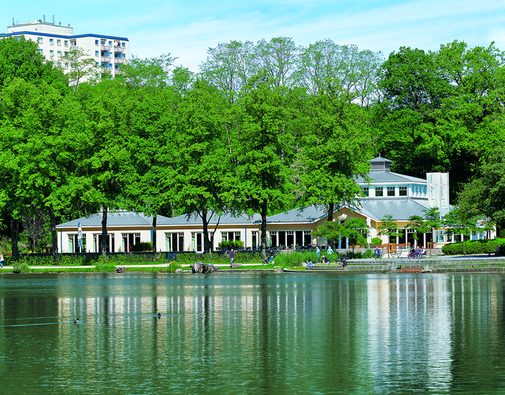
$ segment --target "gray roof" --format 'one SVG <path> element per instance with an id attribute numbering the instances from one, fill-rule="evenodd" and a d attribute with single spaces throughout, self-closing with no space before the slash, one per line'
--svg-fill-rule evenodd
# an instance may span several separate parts
<path id="1" fill-rule="evenodd" d="M 379 198 L 375 197 L 373 198 L 365 198 L 361 199 L 361 203 L 363 210 L 371 214 L 371 218 L 377 221 L 379 221 L 387 215 L 391 215 L 396 221 L 403 221 L 414 215 L 424 217 L 423 210 L 429 209 L 428 199 L 393 198 Z"/>
<path id="2" fill-rule="evenodd" d="M 267 222 L 268 224 L 281 223 L 314 223 L 322 219 L 327 217 L 327 211 L 321 206 L 312 205 L 307 207 L 293 209 L 286 212 L 271 216 L 268 217 Z M 368 211 L 361 208 L 351 207 L 346 207 L 353 211 L 360 213 L 368 217 L 374 217 Z"/>
<path id="3" fill-rule="evenodd" d="M 128 211 L 120 211 L 116 212 L 108 212 L 107 217 L 107 227 L 122 226 L 151 226 L 153 217 L 142 215 L 144 214 Z M 73 227 L 77 227 L 80 221 L 82 227 L 101 227 L 102 216 L 102 212 L 99 213 L 73 220 L 56 226 L 58 228 Z M 157 223 L 167 218 L 159 215 L 157 218 Z"/>
<path id="4" fill-rule="evenodd" d="M 314 223 L 327 216 L 327 212 L 321 207 L 312 205 L 307 207 L 294 209 L 275 215 L 269 216 L 266 222 L 270 224 L 275 223 Z"/>
<path id="5" fill-rule="evenodd" d="M 401 183 L 403 184 L 408 183 L 416 183 L 427 184 L 427 180 L 415 177 L 405 175 L 388 171 L 370 171 L 369 175 L 372 184 L 379 183 Z M 361 184 L 367 184 L 364 178 L 359 175 L 356 179 L 356 183 Z"/>
<path id="6" fill-rule="evenodd" d="M 224 213 L 219 219 L 219 215 L 215 214 L 211 219 L 209 223 L 214 225 L 218 223 L 225 225 L 244 225 L 253 224 L 256 220 L 261 220 L 261 216 L 259 214 L 255 214 L 251 217 L 244 214 L 236 216 L 234 216 L 228 213 Z M 157 225 L 202 225 L 202 219 L 196 213 L 189 216 L 189 219 L 187 215 L 181 215 L 176 217 L 170 218 L 165 217 L 157 221 Z"/>

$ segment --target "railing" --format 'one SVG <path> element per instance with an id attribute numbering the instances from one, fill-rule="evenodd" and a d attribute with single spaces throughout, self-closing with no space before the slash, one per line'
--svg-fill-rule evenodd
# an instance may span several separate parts
<path id="1" fill-rule="evenodd" d="M 101 60 L 103 62 L 107 62 L 107 63 L 111 61 L 111 58 L 109 57 L 103 57 L 102 55 Z"/>
<path id="2" fill-rule="evenodd" d="M 106 51 L 110 51 L 111 49 L 111 47 L 109 46 L 102 45 L 101 48 L 101 50 Z"/>
<path id="3" fill-rule="evenodd" d="M 125 49 L 125 48 L 119 46 L 115 46 L 117 47 L 114 47 L 114 52 L 119 53 L 124 53 Z"/>
<path id="4" fill-rule="evenodd" d="M 115 63 L 124 63 L 125 59 L 126 58 L 123 58 L 115 57 L 114 60 Z"/>

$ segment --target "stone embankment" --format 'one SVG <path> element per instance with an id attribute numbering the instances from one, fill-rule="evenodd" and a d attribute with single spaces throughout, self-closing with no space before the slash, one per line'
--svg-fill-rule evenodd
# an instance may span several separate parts
<path id="1" fill-rule="evenodd" d="M 398 272 L 428 272 L 432 273 L 455 272 L 505 271 L 505 257 L 491 257 L 480 255 L 478 256 L 469 256 L 439 257 L 416 259 L 398 258 L 348 260 L 348 266 L 344 269 L 340 268 L 337 264 L 316 264 L 314 271 L 326 271 L 334 270 L 352 272 L 371 272 L 387 272 L 391 273 Z"/>

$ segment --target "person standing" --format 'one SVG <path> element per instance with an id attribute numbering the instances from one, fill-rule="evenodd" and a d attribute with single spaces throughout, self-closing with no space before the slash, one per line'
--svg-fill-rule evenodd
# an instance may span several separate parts
<path id="1" fill-rule="evenodd" d="M 3 269 L 4 263 L 4 258 L 2 253 L 0 251 L 0 267 L 2 267 Z"/>
<path id="2" fill-rule="evenodd" d="M 274 255 L 273 250 L 270 250 L 270 263 L 273 264 L 273 259 Z"/>
<path id="3" fill-rule="evenodd" d="M 321 254 L 320 250 L 318 246 L 316 246 L 316 251 L 315 251 L 316 253 L 318 263 L 320 259 L 320 254 Z"/>
<path id="4" fill-rule="evenodd" d="M 333 251 L 330 245 L 327 249 L 328 261 L 331 263 Z"/>
<path id="5" fill-rule="evenodd" d="M 229 256 L 231 260 L 230 259 L 230 264 L 231 266 L 234 260 L 234 251 L 235 250 L 231 249 Z"/>

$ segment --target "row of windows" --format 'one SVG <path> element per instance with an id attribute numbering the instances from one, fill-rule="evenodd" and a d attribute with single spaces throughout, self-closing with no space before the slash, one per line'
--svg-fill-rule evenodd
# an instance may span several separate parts
<path id="1" fill-rule="evenodd" d="M 68 46 L 70 41 L 66 40 L 65 40 L 49 38 L 49 43 L 50 45 L 54 45 L 56 40 L 56 46 L 61 46 L 62 44 L 62 40 L 64 46 Z M 95 40 L 95 45 L 99 45 L 100 43 L 105 46 L 106 41 L 104 40 Z M 43 44 L 43 38 L 38 36 L 37 40 L 38 44 Z M 125 42 L 118 43 L 118 45 L 125 49 Z M 113 41 L 109 40 L 108 43 L 109 46 L 112 46 Z"/>
<path id="2" fill-rule="evenodd" d="M 95 45 L 106 45 L 111 46 L 113 45 L 113 41 L 111 40 L 108 41 L 108 44 L 106 44 L 106 40 L 102 39 L 100 40 L 96 39 L 98 40 L 95 40 Z M 122 43 L 118 43 L 118 46 L 125 47 L 125 42 L 120 42 Z"/>
<path id="3" fill-rule="evenodd" d="M 396 196 L 396 188 L 394 187 L 386 187 L 386 191 L 384 191 L 384 187 L 375 187 L 375 196 L 380 197 L 386 196 L 390 196 L 392 197 Z M 407 187 L 405 186 L 400 186 L 398 189 L 398 196 L 407 196 Z M 363 190 L 364 195 L 368 197 L 370 192 L 370 191 L 369 187 L 364 187 Z M 420 187 L 419 190 L 424 190 L 424 193 L 426 193 L 426 187 Z"/>
<path id="4" fill-rule="evenodd" d="M 124 59 L 125 57 L 125 55 L 123 54 L 116 54 L 112 55 L 112 53 L 106 51 L 102 53 L 100 53 L 102 52 L 97 50 L 96 52 L 95 50 L 95 57 L 101 56 L 106 57 L 113 57 L 117 59 Z"/>
<path id="5" fill-rule="evenodd" d="M 39 45 L 40 44 L 43 44 L 43 39 L 42 37 L 38 37 L 37 41 Z M 60 39 L 56 39 L 56 44 L 59 46 L 61 46 L 62 42 L 62 40 Z M 54 45 L 55 39 L 50 38 L 49 40 L 49 44 L 52 45 Z M 63 40 L 64 46 L 68 46 L 68 40 Z"/>

